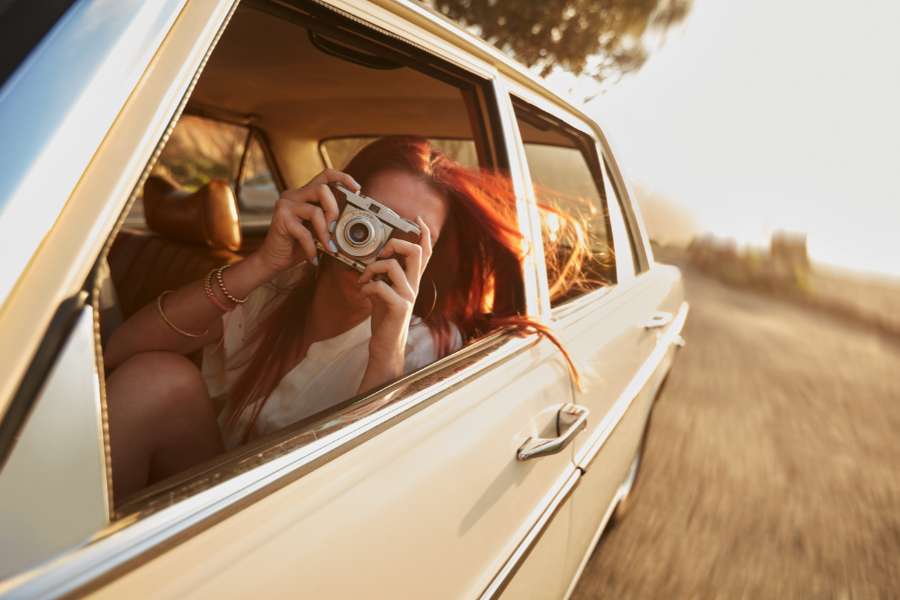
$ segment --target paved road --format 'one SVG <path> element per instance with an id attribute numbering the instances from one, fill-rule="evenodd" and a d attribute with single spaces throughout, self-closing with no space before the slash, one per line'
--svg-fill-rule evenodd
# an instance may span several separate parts
<path id="1" fill-rule="evenodd" d="M 677 360 L 665 394 L 655 409 L 642 472 L 626 520 L 607 532 L 591 559 L 573 598 L 692 598 L 832 598 L 837 599 L 900 598 L 900 342 L 849 323 L 836 321 L 793 304 L 728 288 L 701 275 L 687 272 L 687 291 L 692 308 L 685 334 L 688 344 Z"/>

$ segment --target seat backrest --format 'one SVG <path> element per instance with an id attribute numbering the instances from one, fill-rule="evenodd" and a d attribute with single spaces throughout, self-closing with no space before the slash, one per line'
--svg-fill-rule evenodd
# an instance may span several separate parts
<path id="1" fill-rule="evenodd" d="M 119 232 L 110 250 L 109 265 L 122 317 L 127 318 L 167 289 L 175 289 L 203 277 L 214 267 L 240 260 L 241 233 L 236 201 L 229 185 L 222 181 L 212 181 L 191 194 L 182 191 L 163 178 L 151 176 L 144 185 L 144 213 L 147 226 L 150 231 L 126 228 Z"/>

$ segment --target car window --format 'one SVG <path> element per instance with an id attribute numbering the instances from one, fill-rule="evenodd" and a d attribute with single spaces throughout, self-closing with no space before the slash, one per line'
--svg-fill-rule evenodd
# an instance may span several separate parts
<path id="1" fill-rule="evenodd" d="M 151 172 L 151 176 L 168 181 L 180 192 L 193 193 L 215 180 L 225 181 L 234 193 L 239 213 L 270 212 L 279 196 L 279 192 L 258 132 L 247 126 L 192 114 L 185 114 L 178 121 L 163 149 L 158 161 Z M 136 202 L 128 218 L 129 226 L 144 227 L 144 202 Z"/>
<path id="2" fill-rule="evenodd" d="M 158 162 L 152 174 L 170 179 L 186 191 L 192 192 L 215 179 L 223 179 L 231 183 L 236 180 L 248 133 L 246 127 L 188 114 L 180 119 L 165 146 Z"/>
<path id="3" fill-rule="evenodd" d="M 252 134 L 240 175 L 238 190 L 238 199 L 242 210 L 257 212 L 270 212 L 279 197 L 280 193 L 271 171 L 258 135 Z"/>
<path id="4" fill-rule="evenodd" d="M 430 56 L 428 66 L 410 58 L 410 50 L 391 52 L 395 39 L 374 49 L 363 39 L 329 45 L 315 35 L 306 22 L 240 6 L 211 56 L 156 162 L 147 166 L 147 180 L 134 195 L 153 199 L 156 216 L 149 214 L 143 230 L 126 225 L 113 235 L 108 254 L 112 292 L 100 298 L 114 305 L 117 318 L 100 323 L 102 340 L 110 340 L 139 311 L 172 320 L 170 291 L 193 284 L 200 295 L 219 288 L 214 269 L 235 264 L 258 248 L 266 233 L 282 180 L 288 188 L 299 188 L 328 166 L 343 168 L 359 149 L 386 136 L 416 136 L 433 142 L 433 148 L 470 167 L 505 168 L 508 160 L 497 142 L 487 138 L 495 129 L 497 105 L 489 82 L 449 65 L 437 79 Z M 324 378 L 341 383 L 341 392 L 321 391 L 313 380 L 335 361 L 326 361 L 316 370 L 308 366 L 288 372 L 301 378 L 293 389 L 313 390 L 295 402 L 305 410 L 272 420 L 238 438 L 226 438 L 226 451 L 218 455 L 204 473 L 221 473 L 207 481 L 197 479 L 197 469 L 150 479 L 147 488 L 115 506 L 119 517 L 192 494 L 250 467 L 239 456 L 271 456 L 286 449 L 285 437 L 302 444 L 349 424 L 404 396 L 381 397 L 379 390 L 398 383 L 397 377 L 359 395 L 351 377 L 339 370 Z M 428 349 L 404 364 L 399 380 L 414 378 L 472 344 L 497 333 L 495 323 L 526 312 L 523 273 L 512 249 L 507 262 L 475 275 L 492 279 L 479 289 L 483 319 L 467 323 L 428 321 L 440 296 L 450 293 L 442 281 L 466 270 L 440 256 L 436 248 L 429 265 L 438 265 L 434 280 L 423 280 L 412 321 L 419 329 L 407 339 Z M 273 311 L 303 297 L 297 290 L 309 283 L 310 266 L 299 260 L 295 267 L 259 287 L 266 292 L 222 317 L 223 336 L 186 356 L 200 372 L 221 425 L 233 407 L 232 382 L 264 351 L 229 356 L 238 339 L 250 349 L 253 328 Z M 334 354 L 334 360 L 364 356 L 371 325 L 365 321 L 308 350 L 308 356 L 332 356 L 331 339 L 353 340 L 364 352 Z M 265 137 L 252 127 L 203 115 L 244 115 L 247 122 L 265 123 Z M 467 248 L 463 242 L 454 242 L 444 229 L 440 241 L 447 248 Z M 218 209 L 229 206 L 229 193 L 237 196 L 240 214 Z M 516 198 L 510 194 L 508 217 L 515 228 Z M 175 325 L 187 333 L 205 334 L 181 320 Z M 195 194 L 190 208 L 170 201 Z M 107 378 L 115 377 L 117 365 L 107 362 Z M 110 440 L 116 440 L 115 423 L 110 424 Z M 358 42 L 363 49 L 345 55 Z M 468 219 L 460 210 L 452 219 Z M 503 277 L 503 286 L 493 286 L 498 277 Z M 217 208 L 213 219 L 206 211 Z"/>
<path id="5" fill-rule="evenodd" d="M 612 240 L 601 173 L 597 170 L 593 140 L 556 118 L 517 99 L 514 106 L 540 215 L 551 304 L 556 306 L 593 290 L 615 283 L 616 277 Z"/>
<path id="6" fill-rule="evenodd" d="M 649 263 L 635 215 L 634 208 L 628 198 L 620 193 L 610 170 L 608 160 L 605 156 L 603 160 L 607 195 L 621 207 L 627 230 L 635 272 L 638 274 L 649 270 Z"/>

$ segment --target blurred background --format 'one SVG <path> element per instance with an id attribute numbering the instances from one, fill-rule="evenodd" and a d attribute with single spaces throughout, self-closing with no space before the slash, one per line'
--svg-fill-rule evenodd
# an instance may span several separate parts
<path id="1" fill-rule="evenodd" d="M 833 0 L 543 0 L 432 0 L 426 3 L 527 65 L 601 124 L 608 136 L 654 240 L 657 259 L 682 266 L 692 309 L 685 335 L 688 342 L 654 411 L 642 472 L 627 515 L 604 536 L 575 594 L 575 598 L 900 598 L 900 252 L 896 247 L 900 225 L 900 117 L 900 3 L 890 0 L 850 3 Z"/>

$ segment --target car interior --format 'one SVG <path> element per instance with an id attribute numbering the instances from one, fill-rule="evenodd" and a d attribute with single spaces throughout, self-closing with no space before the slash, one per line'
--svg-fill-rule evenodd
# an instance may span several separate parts
<path id="1" fill-rule="evenodd" d="M 239 6 L 211 55 L 177 123 L 159 148 L 158 157 L 139 188 L 108 253 L 108 272 L 98 280 L 103 340 L 119 324 L 163 292 L 199 279 L 216 266 L 237 261 L 254 250 L 265 236 L 274 203 L 282 190 L 301 186 L 326 167 L 341 168 L 362 146 L 382 135 L 409 134 L 425 137 L 456 160 L 473 167 L 505 170 L 508 163 L 495 131 L 490 86 L 404 42 L 342 18 L 324 8 L 249 1 Z M 230 452 L 229 456 L 154 485 L 115 511 L 120 515 L 170 503 L 207 482 L 221 479 L 224 464 L 239 470 L 289 446 L 303 444 L 335 426 L 335 414 L 352 409 L 357 399 L 349 399 L 324 415 L 318 415 Z M 522 135 L 529 153 L 563 153 L 553 159 L 563 164 L 544 180 L 546 187 L 555 189 L 557 206 L 564 198 L 597 198 L 596 181 L 566 172 L 567 153 L 584 154 L 584 140 L 523 105 L 516 105 Z M 523 291 L 517 290 L 511 306 L 495 307 L 495 312 L 523 310 Z M 614 282 L 608 252 L 596 277 Z"/>
<path id="2" fill-rule="evenodd" d="M 265 236 L 275 202 L 283 189 L 301 186 L 327 167 L 341 168 L 359 148 L 385 134 L 408 134 L 426 137 L 456 160 L 473 167 L 503 168 L 505 158 L 497 155 L 485 126 L 483 84 L 429 57 L 416 48 L 339 19 L 332 13 L 246 1 L 237 9 L 199 78 L 182 114 L 167 137 L 112 242 L 99 286 L 102 339 L 107 339 L 113 329 L 163 292 L 202 278 L 213 267 L 239 260 L 251 252 Z M 149 505 L 180 484 L 217 471 L 219 465 L 209 465 L 150 488 L 116 512 L 123 514 Z M 302 431 L 329 426 L 334 420 L 311 418 L 275 438 L 303 443 Z M 277 446 L 274 438 L 250 444 L 255 448 Z"/>

